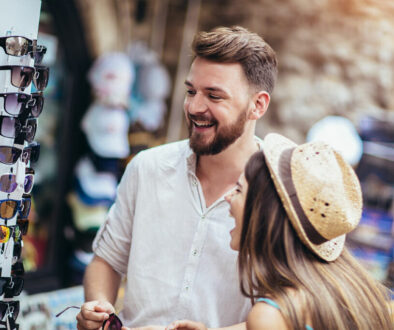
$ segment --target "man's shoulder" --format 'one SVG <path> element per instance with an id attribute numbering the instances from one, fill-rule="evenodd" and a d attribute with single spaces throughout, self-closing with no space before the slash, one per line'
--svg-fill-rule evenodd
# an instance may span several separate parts
<path id="1" fill-rule="evenodd" d="M 184 140 L 180 141 L 174 142 L 164 144 L 157 146 L 144 150 L 139 153 L 140 157 L 161 157 L 165 158 L 171 156 L 178 155 L 178 157 L 182 156 L 182 155 L 187 153 L 190 149 L 189 147 L 188 140 Z"/>
<path id="2" fill-rule="evenodd" d="M 162 165 L 166 164 L 171 166 L 175 166 L 181 161 L 185 160 L 192 152 L 189 146 L 188 140 L 179 141 L 165 144 L 144 150 L 138 153 L 133 159 L 134 163 L 135 162 L 146 164 L 157 164 L 158 161 Z"/>

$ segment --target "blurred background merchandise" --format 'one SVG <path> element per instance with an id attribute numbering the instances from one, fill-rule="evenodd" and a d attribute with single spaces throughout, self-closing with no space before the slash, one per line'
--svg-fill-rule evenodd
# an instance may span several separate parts
<path id="1" fill-rule="evenodd" d="M 390 0 L 214 0 L 45 0 L 42 4 L 38 41 L 47 46 L 46 63 L 51 71 L 49 84 L 45 94 L 45 105 L 36 139 L 41 143 L 42 156 L 36 166 L 36 183 L 33 190 L 35 208 L 31 215 L 32 224 L 23 250 L 26 272 L 26 293 L 32 296 L 81 284 L 84 268 L 91 258 L 91 242 L 112 197 L 93 196 L 88 180 L 78 180 L 78 173 L 88 173 L 87 177 L 112 172 L 111 186 L 118 179 L 128 161 L 138 152 L 146 148 L 187 137 L 183 116 L 184 80 L 191 61 L 190 46 L 194 32 L 220 26 L 242 25 L 260 34 L 276 51 L 279 61 L 279 76 L 268 112 L 257 124 L 257 133 L 261 138 L 270 132 L 278 132 L 300 143 L 305 141 L 311 127 L 327 117 L 343 117 L 355 127 L 358 153 L 351 149 L 356 170 L 362 183 L 365 205 L 360 230 L 349 238 L 349 247 L 378 279 L 393 287 L 394 277 L 393 265 L 394 161 L 394 2 Z M 81 123 L 97 100 L 107 105 L 106 98 L 98 97 L 87 74 L 99 58 L 114 53 L 123 53 L 130 62 L 132 77 L 130 81 L 128 98 L 122 104 L 119 116 L 127 115 L 128 126 L 127 135 L 129 147 L 126 153 L 114 155 L 100 152 Z M 341 130 L 334 125 L 330 132 L 340 141 Z M 89 122 L 90 132 L 97 133 L 93 122 Z M 111 79 L 115 77 L 110 71 L 105 78 Z M 112 95 L 121 91 L 117 88 Z"/>

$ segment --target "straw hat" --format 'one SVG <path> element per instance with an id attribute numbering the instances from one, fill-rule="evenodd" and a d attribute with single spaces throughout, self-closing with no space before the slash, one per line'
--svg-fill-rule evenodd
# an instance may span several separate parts
<path id="1" fill-rule="evenodd" d="M 343 249 L 345 241 L 345 234 L 353 230 L 360 221 L 362 209 L 362 197 L 360 184 L 356 175 L 351 166 L 344 161 L 343 157 L 324 142 L 314 142 L 298 145 L 286 138 L 278 134 L 268 134 L 264 140 L 264 152 L 269 169 L 280 198 L 293 226 L 302 242 L 318 256 L 327 261 L 333 261 L 339 256 Z"/>

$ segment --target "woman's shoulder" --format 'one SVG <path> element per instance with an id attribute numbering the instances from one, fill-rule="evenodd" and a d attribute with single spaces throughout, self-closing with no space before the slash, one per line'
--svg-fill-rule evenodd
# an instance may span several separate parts
<path id="1" fill-rule="evenodd" d="M 269 304 L 265 303 L 256 303 L 253 307 L 248 316 L 247 321 L 247 330 L 264 330 L 275 329 L 282 330 L 287 329 L 284 319 L 279 309 Z"/>

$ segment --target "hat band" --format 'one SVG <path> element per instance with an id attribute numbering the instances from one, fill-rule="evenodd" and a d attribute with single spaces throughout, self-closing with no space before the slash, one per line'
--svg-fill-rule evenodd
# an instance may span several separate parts
<path id="1" fill-rule="evenodd" d="M 292 204 L 298 218 L 304 230 L 310 241 L 314 244 L 318 245 L 323 243 L 327 241 L 327 239 L 320 235 L 313 226 L 305 214 L 299 201 L 295 187 L 292 179 L 291 172 L 291 158 L 294 151 L 296 147 L 289 149 L 285 150 L 281 155 L 279 161 L 279 172 L 280 178 L 284 186 Z"/>

